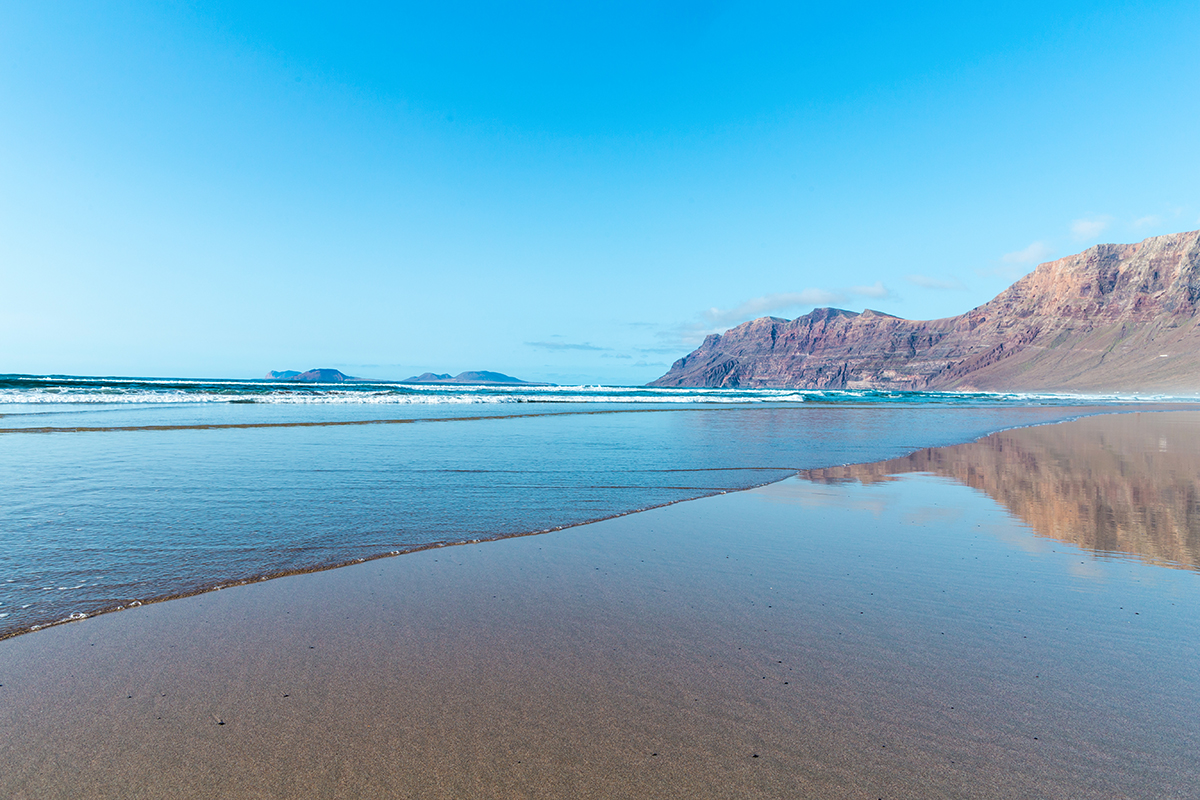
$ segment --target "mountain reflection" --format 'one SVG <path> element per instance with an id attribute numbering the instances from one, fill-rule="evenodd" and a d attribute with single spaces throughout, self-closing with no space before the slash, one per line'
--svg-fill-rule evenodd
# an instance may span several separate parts
<path id="1" fill-rule="evenodd" d="M 909 472 L 922 472 L 947 477 L 986 493 L 1028 524 L 1037 535 L 1056 539 L 1099 554 L 1128 554 L 1157 565 L 1200 570 L 1200 411 L 1096 416 L 1059 424 L 1001 432 L 969 444 L 923 450 L 892 461 L 800 472 L 799 477 L 822 484 L 853 480 L 871 483 Z"/>

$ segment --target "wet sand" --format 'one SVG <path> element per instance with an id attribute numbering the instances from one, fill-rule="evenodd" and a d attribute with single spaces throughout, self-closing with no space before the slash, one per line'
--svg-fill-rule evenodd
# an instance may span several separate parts
<path id="1" fill-rule="evenodd" d="M 0 795 L 15 797 L 774 797 L 1187 798 L 1200 781 L 1200 575 L 1047 537 L 983 492 L 928 470 L 886 481 L 820 483 L 797 479 L 538 536 L 446 548 L 239 587 L 98 617 L 0 641 Z M 1161 437 L 1116 436 L 1140 417 L 1194 431 L 1200 414 L 1181 412 L 1085 420 L 1041 429 L 1061 462 L 1094 445 L 1097 434 L 1141 464 Z M 1062 443 L 1073 425 L 1079 433 L 1076 450 Z M 1169 468 L 1199 474 L 1193 460 Z"/>
<path id="2" fill-rule="evenodd" d="M 871 483 L 907 473 L 925 472 L 943 476 L 988 494 L 1043 537 L 1067 542 L 1097 554 L 1120 553 L 1166 567 L 1200 570 L 1200 413 L 1138 413 L 1084 418 L 1067 425 L 1015 428 L 960 445 L 922 449 L 900 459 L 801 472 L 801 476 L 816 482 L 833 483 L 849 480 Z"/>

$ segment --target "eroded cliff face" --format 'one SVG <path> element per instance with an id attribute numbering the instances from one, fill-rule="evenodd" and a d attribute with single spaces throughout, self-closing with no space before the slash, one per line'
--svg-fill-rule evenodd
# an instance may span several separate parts
<path id="1" fill-rule="evenodd" d="M 1039 536 L 1065 542 L 1098 554 L 1126 554 L 1150 563 L 1179 568 L 1200 569 L 1200 412 L 1172 412 L 1097 416 L 1066 423 L 1001 432 L 972 443 L 943 448 L 926 449 L 892 461 L 801 472 L 799 477 L 822 483 L 856 480 L 868 484 L 891 479 L 895 475 L 920 471 L 946 477 L 988 494 L 1027 524 Z"/>
<path id="2" fill-rule="evenodd" d="M 1157 391 L 1200 392 L 1200 231 L 1149 238 L 1137 244 L 1095 246 L 1082 253 L 1041 265 L 989 302 L 960 316 L 930 321 L 911 321 L 868 310 L 860 314 L 826 307 L 790 321 L 773 317 L 760 318 L 707 338 L 697 350 L 678 361 L 652 386 L 773 387 L 827 389 Z"/>

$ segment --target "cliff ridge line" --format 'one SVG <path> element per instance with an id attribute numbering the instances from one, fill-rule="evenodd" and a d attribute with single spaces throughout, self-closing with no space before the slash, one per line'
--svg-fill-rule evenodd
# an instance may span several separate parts
<path id="1" fill-rule="evenodd" d="M 1148 238 L 1136 244 L 1100 244 L 1074 255 L 1042 264 L 987 303 L 958 316 L 926 321 L 908 320 L 878 312 L 820 308 L 790 321 L 775 317 L 759 318 L 707 337 L 697 350 L 680 359 L 650 386 L 769 387 L 813 389 L 876 389 L 915 390 L 1200 392 L 1200 230 Z"/>

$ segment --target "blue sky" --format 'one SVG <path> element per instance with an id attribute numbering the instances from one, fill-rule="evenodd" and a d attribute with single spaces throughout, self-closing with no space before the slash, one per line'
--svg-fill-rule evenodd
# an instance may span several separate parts
<path id="1" fill-rule="evenodd" d="M 398 379 L 417 372 L 489 369 L 554 382 L 640 383 L 653 379 L 707 334 L 766 313 L 792 318 L 823 304 L 924 319 L 953 315 L 985 302 L 1034 265 L 1090 246 L 1200 227 L 1200 4 L 1190 3 L 1008 3 L 973 10 L 971 4 L 633 3 L 51 3 L 10 1 L 0 5 L 0 129 L 0 372 L 257 377 L 272 369 L 331 366 L 356 375 Z"/>

